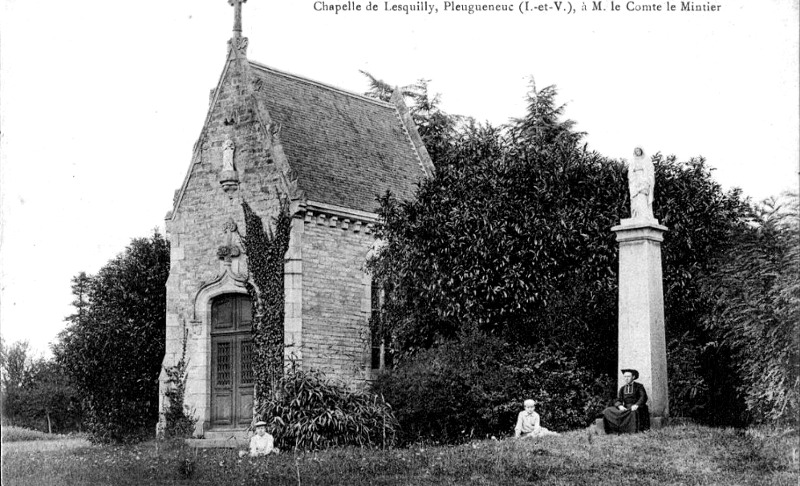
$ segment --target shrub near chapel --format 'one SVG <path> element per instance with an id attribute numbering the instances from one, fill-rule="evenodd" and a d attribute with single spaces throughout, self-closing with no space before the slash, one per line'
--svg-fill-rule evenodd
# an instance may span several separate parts
<path id="1" fill-rule="evenodd" d="M 129 441 L 152 435 L 158 415 L 158 378 L 164 351 L 165 305 L 165 284 L 169 267 L 169 244 L 157 231 L 149 238 L 134 239 L 122 254 L 108 262 L 96 275 L 82 278 L 83 284 L 74 286 L 78 312 L 69 318 L 70 323 L 59 336 L 59 341 L 53 348 L 56 361 L 64 368 L 85 400 L 88 427 L 93 440 L 103 442 Z"/>
<path id="2" fill-rule="evenodd" d="M 273 391 L 259 407 L 258 414 L 269 421 L 268 429 L 275 438 L 276 446 L 282 449 L 316 450 L 335 446 L 386 447 L 396 443 L 397 423 L 391 406 L 380 396 L 362 391 L 352 391 L 343 383 L 338 383 L 327 378 L 321 372 L 302 370 L 294 364 L 274 385 Z"/>
<path id="3" fill-rule="evenodd" d="M 552 430 L 562 431 L 586 426 L 605 408 L 610 380 L 595 376 L 590 370 L 580 367 L 573 358 L 554 346 L 527 347 L 510 344 L 498 338 L 475 332 L 462 335 L 459 339 L 420 352 L 407 360 L 395 371 L 381 375 L 373 385 L 372 391 L 383 396 L 393 406 L 400 426 L 398 434 L 401 443 L 428 442 L 457 443 L 472 439 L 481 439 L 493 435 L 500 437 L 512 434 L 515 421 L 525 399 L 534 398 L 543 423 Z"/>

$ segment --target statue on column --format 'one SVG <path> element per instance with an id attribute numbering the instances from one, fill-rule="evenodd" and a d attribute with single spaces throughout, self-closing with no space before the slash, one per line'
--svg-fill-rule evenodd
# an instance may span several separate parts
<path id="1" fill-rule="evenodd" d="M 638 147 L 634 151 L 634 160 L 628 165 L 628 177 L 631 206 L 631 218 L 635 220 L 654 220 L 652 206 L 654 195 L 654 189 L 655 181 L 653 164 L 645 155 L 642 149 Z"/>

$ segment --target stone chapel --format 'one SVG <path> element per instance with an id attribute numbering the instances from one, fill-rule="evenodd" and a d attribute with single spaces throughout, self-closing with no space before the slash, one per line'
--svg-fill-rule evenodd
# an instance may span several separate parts
<path id="1" fill-rule="evenodd" d="M 291 233 L 284 269 L 285 315 L 285 356 L 354 386 L 364 383 L 382 363 L 383 353 L 373 347 L 369 322 L 374 293 L 370 276 L 363 267 L 374 242 L 373 226 L 377 219 L 377 196 L 390 190 L 398 199 L 413 199 L 415 182 L 432 175 L 433 165 L 400 94 L 396 93 L 389 104 L 247 60 L 247 38 L 241 35 L 241 3 L 247 0 L 228 0 L 234 7 L 234 29 L 220 78 L 211 93 L 208 111 L 186 174 L 164 223 L 171 246 L 171 265 L 167 286 L 166 345 L 164 368 L 177 364 L 185 344 L 188 364 L 185 403 L 198 419 L 195 434 L 207 437 L 226 437 L 251 425 L 254 388 L 252 368 L 251 302 L 244 285 L 248 280 L 247 263 L 239 235 L 245 233 L 242 201 L 246 201 L 266 226 L 271 224 L 284 197 L 290 201 Z M 167 381 L 163 370 L 160 379 L 162 412 Z"/>

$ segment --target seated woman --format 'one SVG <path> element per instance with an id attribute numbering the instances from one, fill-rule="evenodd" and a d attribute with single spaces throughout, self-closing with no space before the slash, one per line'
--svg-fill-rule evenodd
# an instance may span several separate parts
<path id="1" fill-rule="evenodd" d="M 634 369 L 623 369 L 622 371 L 625 382 L 624 386 L 620 388 L 617 400 L 613 407 L 606 408 L 603 412 L 603 425 L 606 433 L 633 433 L 649 429 L 649 411 L 646 405 L 647 395 L 643 385 L 634 381 L 639 378 L 639 372 Z"/>
<path id="2" fill-rule="evenodd" d="M 529 399 L 524 401 L 524 406 L 525 410 L 519 413 L 517 423 L 515 429 L 515 438 L 534 438 L 552 435 L 559 435 L 557 432 L 551 431 L 540 425 L 540 416 L 535 410 L 536 401 Z"/>
<path id="3" fill-rule="evenodd" d="M 263 421 L 259 421 L 254 424 L 257 433 L 250 439 L 250 450 L 249 452 L 251 457 L 266 455 L 273 453 L 278 453 L 278 449 L 274 447 L 274 440 L 273 436 L 266 432 L 267 423 Z"/>

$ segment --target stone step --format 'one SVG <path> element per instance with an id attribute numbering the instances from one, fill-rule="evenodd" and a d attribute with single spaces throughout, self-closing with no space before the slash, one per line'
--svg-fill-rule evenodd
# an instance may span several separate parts
<path id="1" fill-rule="evenodd" d="M 197 448 L 206 449 L 222 448 L 231 449 L 246 449 L 248 446 L 248 442 L 244 440 L 212 439 L 186 439 L 185 442 L 188 446 Z"/>
<path id="2" fill-rule="evenodd" d="M 204 439 L 238 440 L 243 440 L 247 441 L 251 435 L 246 429 L 214 429 L 205 431 L 204 435 Z"/>
<path id="3" fill-rule="evenodd" d="M 223 448 L 244 449 L 248 448 L 250 436 L 253 435 L 245 429 L 215 429 L 206 431 L 203 438 L 199 439 L 186 439 L 185 443 L 191 447 L 202 448 Z"/>

